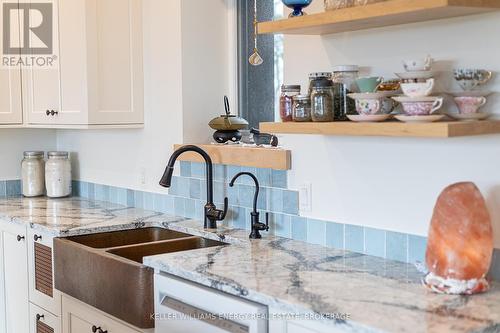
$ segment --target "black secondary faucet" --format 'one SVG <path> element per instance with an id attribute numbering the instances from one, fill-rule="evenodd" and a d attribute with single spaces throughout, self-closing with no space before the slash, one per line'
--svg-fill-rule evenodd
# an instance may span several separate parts
<path id="1" fill-rule="evenodd" d="M 217 209 L 213 201 L 213 165 L 210 156 L 202 149 L 193 145 L 186 145 L 175 151 L 170 158 L 165 171 L 159 183 L 161 186 L 169 188 L 170 187 L 175 163 L 178 157 L 185 152 L 195 152 L 201 155 L 205 161 L 206 168 L 207 198 L 207 202 L 204 208 L 205 217 L 204 220 L 204 229 L 217 229 L 217 222 L 225 219 L 228 207 L 228 198 L 224 198 L 224 210 Z"/>
<path id="2" fill-rule="evenodd" d="M 241 172 L 234 176 L 229 185 L 232 187 L 234 186 L 234 182 L 241 176 L 245 175 L 250 177 L 254 180 L 255 186 L 254 198 L 253 205 L 253 212 L 251 212 L 251 232 L 249 236 L 250 239 L 258 239 L 262 238 L 260 231 L 269 231 L 269 213 L 266 213 L 266 224 L 259 222 L 259 214 L 257 210 L 257 206 L 259 191 L 259 183 L 255 175 L 249 172 Z"/>

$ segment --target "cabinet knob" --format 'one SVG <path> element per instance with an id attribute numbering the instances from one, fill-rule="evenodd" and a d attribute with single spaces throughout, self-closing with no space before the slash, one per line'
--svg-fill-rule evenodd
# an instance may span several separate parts
<path id="1" fill-rule="evenodd" d="M 19 242 L 25 239 L 25 236 L 17 235 L 17 241 Z"/>
<path id="2" fill-rule="evenodd" d="M 58 111 L 52 110 L 51 109 L 51 114 L 52 116 L 57 115 L 58 115 Z"/>
<path id="3" fill-rule="evenodd" d="M 44 315 L 37 314 L 36 316 L 36 320 L 39 321 L 40 321 L 40 319 L 44 318 Z"/>
<path id="4" fill-rule="evenodd" d="M 42 236 L 36 235 L 35 233 L 34 237 L 34 241 L 38 241 L 38 240 L 42 239 Z"/>
<path id="5" fill-rule="evenodd" d="M 46 115 L 49 116 L 51 114 L 50 110 L 47 109 L 46 111 Z"/>
<path id="6" fill-rule="evenodd" d="M 107 330 L 103 331 L 101 327 L 98 327 L 94 325 L 92 327 L 92 332 L 95 333 L 108 333 L 108 331 Z"/>

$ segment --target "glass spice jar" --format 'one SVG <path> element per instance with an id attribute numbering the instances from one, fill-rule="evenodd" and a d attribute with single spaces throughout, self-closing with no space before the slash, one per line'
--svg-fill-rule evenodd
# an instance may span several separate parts
<path id="1" fill-rule="evenodd" d="M 45 192 L 45 171 L 44 152 L 40 151 L 28 151 L 24 153 L 24 157 L 21 163 L 22 183 L 22 192 L 23 196 L 28 197 L 35 197 L 43 195 Z"/>
<path id="2" fill-rule="evenodd" d="M 357 114 L 356 109 L 355 101 L 348 97 L 348 94 L 353 93 L 358 91 L 356 84 L 359 74 L 359 67 L 356 65 L 343 65 L 334 67 L 332 81 L 333 79 L 334 105 L 334 120 L 348 120 L 347 115 Z"/>
<path id="3" fill-rule="evenodd" d="M 71 165 L 68 152 L 62 152 L 54 151 L 52 152 L 48 152 L 48 158 L 45 169 L 45 179 L 47 194 L 48 197 L 55 198 L 68 197 L 72 192 Z"/>
<path id="4" fill-rule="evenodd" d="M 311 99 L 311 117 L 314 122 L 329 122 L 334 120 L 333 103 L 333 92 L 332 87 L 315 87 L 312 92 Z"/>
<path id="5" fill-rule="evenodd" d="M 280 108 L 280 117 L 283 122 L 289 122 L 293 120 L 293 100 L 294 96 L 300 94 L 301 86 L 299 85 L 281 85 Z"/>
<path id="6" fill-rule="evenodd" d="M 310 96 L 306 95 L 296 95 L 298 96 L 294 96 L 293 101 L 294 99 L 293 108 L 293 121 L 298 122 L 310 122 L 311 120 L 311 100 Z"/>

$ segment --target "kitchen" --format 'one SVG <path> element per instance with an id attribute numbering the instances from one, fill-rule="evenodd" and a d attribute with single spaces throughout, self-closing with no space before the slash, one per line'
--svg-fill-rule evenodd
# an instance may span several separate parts
<path id="1" fill-rule="evenodd" d="M 426 1 L 422 15 L 408 12 L 422 10 L 414 1 L 396 0 L 326 11 L 324 1 L 314 0 L 305 10 L 307 16 L 287 19 L 291 11 L 279 1 L 258 1 L 258 49 L 264 61 L 260 66 L 247 65 L 254 48 L 254 1 L 132 0 L 78 1 L 51 1 L 58 14 L 54 29 L 58 69 L 2 68 L 2 109 L 0 115 L 0 178 L 1 254 L 0 332 L 165 332 L 325 332 L 374 331 L 401 332 L 496 331 L 500 322 L 498 285 L 500 249 L 497 128 L 498 80 L 498 47 L 490 35 L 499 30 L 498 5 L 493 1 Z M 480 112 L 494 115 L 489 119 L 471 123 L 448 120 L 424 124 L 407 124 L 396 120 L 378 123 L 332 122 L 281 122 L 278 104 L 281 84 L 300 85 L 302 94 L 307 92 L 309 72 L 333 72 L 334 66 L 358 64 L 360 77 L 393 78 L 404 71 L 403 60 L 424 60 L 429 54 L 434 61 L 434 95 L 446 97 L 441 111 L 458 112 L 450 92 L 462 91 L 452 72 L 458 68 L 475 68 L 493 72 L 492 80 L 476 90 L 492 92 Z M 425 289 L 420 280 L 426 275 L 414 263 L 424 263 L 436 201 L 446 187 L 466 180 L 475 183 L 484 197 L 493 231 L 494 254 L 488 279 L 491 289 L 483 294 L 467 296 L 439 295 Z M 48 151 L 70 152 L 72 196 L 68 198 L 22 198 L 21 163 L 24 151 L 43 151 L 46 169 Z M 263 132 L 276 134 L 279 148 L 212 144 L 214 131 L 207 124 L 225 113 L 224 96 L 228 96 L 230 115 L 238 115 Z M 205 206 L 208 200 L 205 160 L 195 153 L 182 153 L 174 167 L 170 190 L 159 185 L 171 155 L 185 144 L 194 144 L 209 153 L 213 164 L 213 201 L 222 218 L 215 231 L 204 229 Z M 53 254 L 47 271 L 53 287 L 46 290 L 36 285 L 35 246 Z M 266 212 L 270 231 L 260 230 L 263 239 L 250 240 L 255 184 L 251 176 L 243 175 L 230 187 L 231 180 L 240 172 L 255 174 L 260 186 L 257 202 L 258 221 L 266 228 Z M 171 315 L 228 314 L 230 320 L 169 320 Z M 312 32 L 307 25 L 323 12 L 327 34 Z M 156 315 L 155 329 L 147 322 L 146 309 Z M 379 20 L 363 19 L 363 15 L 381 15 Z M 100 246 L 91 235 L 103 235 Z M 338 25 L 348 15 L 354 22 Z"/>

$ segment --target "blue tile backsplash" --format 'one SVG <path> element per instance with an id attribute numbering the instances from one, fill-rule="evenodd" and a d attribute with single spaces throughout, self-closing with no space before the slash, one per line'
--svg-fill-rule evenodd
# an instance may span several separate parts
<path id="1" fill-rule="evenodd" d="M 299 216 L 299 195 L 297 191 L 287 189 L 287 171 L 219 165 L 214 165 L 214 200 L 220 209 L 225 196 L 229 198 L 229 210 L 224 225 L 249 229 L 254 193 L 253 179 L 246 176 L 239 178 L 234 187 L 229 187 L 228 183 L 236 173 L 246 170 L 257 175 L 260 185 L 258 208 L 261 214 L 261 221 L 265 222 L 265 213 L 269 212 L 270 232 L 275 235 L 327 246 L 410 263 L 424 262 L 427 239 L 424 237 L 365 227 L 306 218 Z M 201 220 L 206 199 L 205 176 L 205 167 L 203 163 L 180 162 L 180 176 L 173 177 L 169 194 L 157 194 L 80 181 L 73 181 L 73 194 L 86 198 L 107 201 L 129 206 L 153 210 Z M 0 197 L 21 195 L 21 183 L 18 179 L 10 181 L 0 181 Z M 500 254 L 498 249 L 496 253 L 497 262 L 495 271 L 500 271 Z"/>

